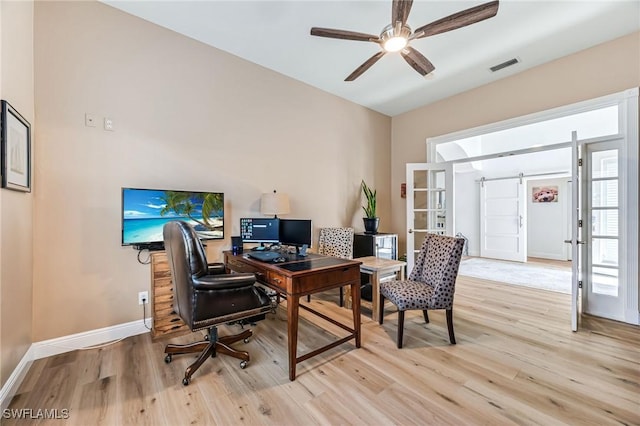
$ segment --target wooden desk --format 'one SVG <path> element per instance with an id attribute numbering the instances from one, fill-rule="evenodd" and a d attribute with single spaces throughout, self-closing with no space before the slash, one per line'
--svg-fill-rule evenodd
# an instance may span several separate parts
<path id="1" fill-rule="evenodd" d="M 372 302 L 371 306 L 372 312 L 372 319 L 380 323 L 380 314 L 379 310 L 380 300 L 380 294 L 379 289 L 380 285 L 380 281 L 383 277 L 390 276 L 395 277 L 400 280 L 404 279 L 404 269 L 406 262 L 372 256 L 368 256 L 354 259 L 363 262 L 360 266 L 360 271 L 371 276 L 370 280 L 372 287 Z M 349 306 L 350 301 L 347 301 L 346 306 Z"/>
<path id="2" fill-rule="evenodd" d="M 289 369 L 289 378 L 292 382 L 296 378 L 296 364 L 355 338 L 355 348 L 361 347 L 360 288 L 360 261 L 341 259 L 312 253 L 305 257 L 298 257 L 294 254 L 288 256 L 288 261 L 281 263 L 267 263 L 249 258 L 247 254 L 234 255 L 230 252 L 224 252 L 224 259 L 228 271 L 255 273 L 259 282 L 285 296 L 287 301 L 287 318 Z M 297 355 L 297 341 L 299 314 L 300 307 L 349 332 L 348 336 L 339 339 L 327 345 L 300 356 Z M 353 321 L 353 328 L 339 322 L 300 303 L 301 297 L 331 289 L 337 288 L 350 285 L 351 290 Z"/>

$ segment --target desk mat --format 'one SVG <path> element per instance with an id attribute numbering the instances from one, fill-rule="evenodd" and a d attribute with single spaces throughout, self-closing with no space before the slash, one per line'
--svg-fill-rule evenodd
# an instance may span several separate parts
<path id="1" fill-rule="evenodd" d="M 345 260 L 337 258 L 329 257 L 323 257 L 323 258 L 307 260 L 308 261 L 299 261 L 294 263 L 277 265 L 281 268 L 288 270 L 293 272 L 307 270 L 315 268 L 325 267 L 338 265 L 345 264 Z"/>

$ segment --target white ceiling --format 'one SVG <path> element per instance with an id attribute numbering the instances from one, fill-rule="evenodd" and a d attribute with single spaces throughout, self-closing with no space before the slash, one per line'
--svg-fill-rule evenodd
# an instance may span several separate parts
<path id="1" fill-rule="evenodd" d="M 514 74 L 535 66 L 633 32 L 640 30 L 640 0 L 566 0 L 544 1 L 501 0 L 499 10 L 495 17 L 457 30 L 413 41 L 411 45 L 426 56 L 435 66 L 435 71 L 423 78 L 409 66 L 398 53 L 387 54 L 354 82 L 343 82 L 344 78 L 380 49 L 376 43 L 332 39 L 310 36 L 309 31 L 312 26 L 349 30 L 377 35 L 391 20 L 391 0 L 332 1 L 328 0 L 270 1 L 230 1 L 138 0 L 134 1 L 102 0 L 107 4 L 333 94 L 387 115 L 393 116 Z M 415 0 L 407 22 L 413 29 L 438 19 L 487 1 L 454 1 Z M 494 73 L 487 68 L 515 57 L 519 58 L 521 63 Z"/>

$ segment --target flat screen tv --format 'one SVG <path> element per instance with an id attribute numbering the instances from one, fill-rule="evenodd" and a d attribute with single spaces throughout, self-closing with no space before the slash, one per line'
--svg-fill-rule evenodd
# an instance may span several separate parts
<path id="1" fill-rule="evenodd" d="M 224 239 L 224 194 L 219 192 L 201 192 L 131 188 L 122 188 L 122 245 L 131 245 L 140 249 L 163 249 L 163 225 L 172 220 L 182 220 L 192 225 L 202 240 Z"/>

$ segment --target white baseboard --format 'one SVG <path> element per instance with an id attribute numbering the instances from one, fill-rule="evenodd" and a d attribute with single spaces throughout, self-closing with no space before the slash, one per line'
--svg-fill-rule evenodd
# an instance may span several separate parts
<path id="1" fill-rule="evenodd" d="M 4 411 L 8 406 L 13 397 L 17 392 L 20 385 L 24 379 L 33 361 L 32 344 L 29 348 L 0 390 L 0 412 Z"/>
<path id="2" fill-rule="evenodd" d="M 542 252 L 528 251 L 527 256 L 531 257 L 554 260 L 566 261 L 567 260 L 566 255 L 555 253 L 548 253 Z"/>
<path id="3" fill-rule="evenodd" d="M 557 254 L 546 253 L 538 252 L 532 252 L 530 251 L 527 253 L 528 257 L 534 257 L 538 258 L 556 260 L 565 261 L 569 260 L 565 256 Z M 473 257 L 481 257 L 479 251 L 474 251 L 470 250 L 468 256 Z"/>
<path id="4" fill-rule="evenodd" d="M 79 349 L 89 349 L 94 346 L 103 344 L 148 332 L 151 327 L 151 319 L 147 318 L 144 323 L 140 320 L 103 328 L 34 343 L 32 346 L 34 360 L 67 352 Z"/>
<path id="5" fill-rule="evenodd" d="M 152 320 L 148 317 L 144 322 L 140 320 L 75 334 L 33 343 L 18 364 L 9 378 L 0 390 L 0 409 L 4 410 L 8 405 L 15 394 L 34 360 L 80 349 L 89 349 L 96 346 L 106 344 L 118 340 L 148 332 L 151 327 Z"/>

